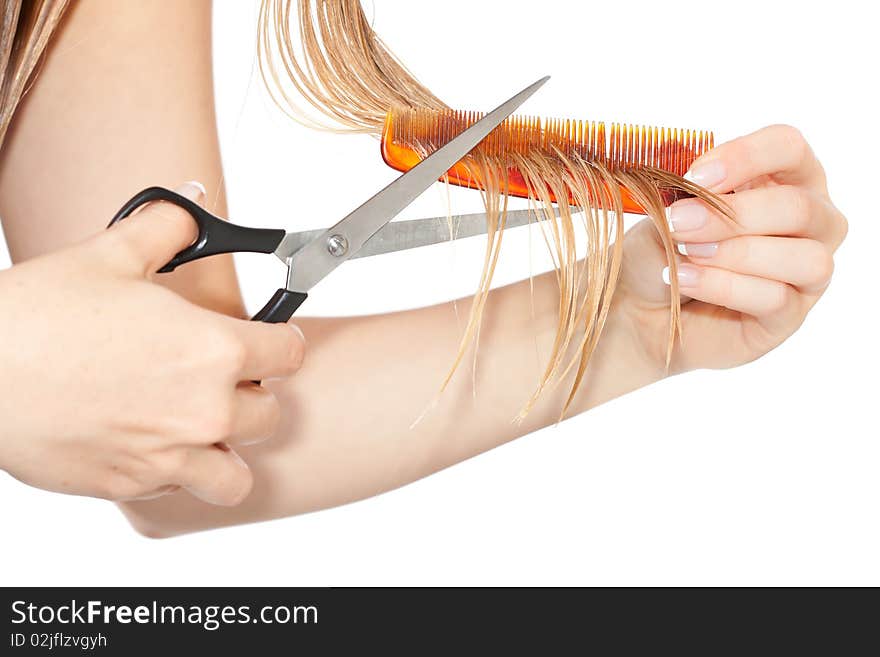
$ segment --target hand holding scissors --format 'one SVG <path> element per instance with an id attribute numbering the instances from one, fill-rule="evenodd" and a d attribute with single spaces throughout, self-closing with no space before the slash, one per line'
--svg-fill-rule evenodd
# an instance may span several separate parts
<path id="1" fill-rule="evenodd" d="M 5 437 L 0 436 L 0 467 L 26 483 L 49 490 L 118 500 L 152 498 L 182 488 L 206 502 L 225 505 L 237 504 L 250 492 L 252 474 L 233 449 L 270 436 L 281 413 L 273 392 L 251 381 L 294 374 L 304 355 L 301 334 L 289 327 L 276 325 L 289 319 L 317 283 L 347 259 L 429 244 L 448 238 L 444 222 L 431 219 L 385 225 L 537 89 L 539 82 L 514 97 L 329 229 L 299 233 L 236 226 L 219 220 L 200 206 L 202 191 L 191 183 L 173 191 L 154 187 L 137 194 L 113 219 L 114 228 L 77 245 L 0 272 L 0 295 L 7 309 L 0 316 L 0 334 L 8 348 L 1 353 L 8 385 L 0 400 Z M 247 322 L 197 307 L 164 287 L 148 283 L 151 274 L 215 254 L 235 251 L 273 253 L 289 266 L 286 283 L 254 318 L 261 322 Z M 458 237 L 485 231 L 483 216 L 463 217 Z M 135 219 L 119 221 L 147 203 Z M 522 214 L 513 221 L 528 221 Z"/>

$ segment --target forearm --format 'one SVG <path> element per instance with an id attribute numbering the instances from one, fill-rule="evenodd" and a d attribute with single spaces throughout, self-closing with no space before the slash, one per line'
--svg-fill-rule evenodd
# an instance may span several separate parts
<path id="1" fill-rule="evenodd" d="M 255 489 L 242 505 L 233 509 L 212 508 L 182 495 L 124 506 L 128 516 L 143 533 L 160 536 L 301 513 L 363 498 L 404 484 L 557 421 L 571 379 L 546 392 L 522 424 L 513 421 L 537 384 L 555 332 L 557 303 L 554 277 L 545 274 L 535 280 L 533 318 L 528 281 L 493 290 L 487 305 L 479 349 L 474 390 L 469 358 L 465 360 L 446 391 L 438 396 L 438 389 L 456 353 L 462 326 L 451 303 L 406 312 L 358 318 L 301 320 L 310 347 L 304 368 L 289 381 L 269 383 L 282 398 L 283 417 L 281 429 L 272 440 L 243 452 L 255 475 Z M 664 372 L 637 351 L 625 312 L 614 310 L 570 414 L 575 414 L 659 379 Z M 461 301 L 457 312 L 465 317 L 469 301 Z"/>

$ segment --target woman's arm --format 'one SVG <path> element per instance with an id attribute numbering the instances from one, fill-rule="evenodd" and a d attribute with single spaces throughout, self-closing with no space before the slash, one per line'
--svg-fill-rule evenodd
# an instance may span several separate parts
<path id="1" fill-rule="evenodd" d="M 295 378 L 268 383 L 282 401 L 282 425 L 274 440 L 241 451 L 254 472 L 254 492 L 239 508 L 218 510 L 179 495 L 123 505 L 128 518 L 146 535 L 160 536 L 299 513 L 347 502 L 396 487 L 556 421 L 567 391 L 566 382 L 546 393 L 521 425 L 511 422 L 538 382 L 556 323 L 556 289 L 553 274 L 535 280 L 533 316 L 528 282 L 501 288 L 489 296 L 481 338 L 475 398 L 466 366 L 421 422 L 411 426 L 431 402 L 457 348 L 461 330 L 452 304 L 365 318 L 299 320 L 310 346 L 304 367 Z M 211 106 L 208 10 L 202 3 L 173 3 L 180 16 L 168 16 L 170 5 L 89 0 L 76 4 L 36 86 L 18 118 L 0 166 L 0 214 L 4 215 L 15 259 L 49 250 L 98 230 L 133 189 L 197 178 L 208 184 L 209 198 L 219 194 L 220 168 Z M 686 349 L 677 349 L 673 366 L 678 371 L 700 367 L 729 367 L 758 357 L 793 333 L 825 285 L 830 255 L 845 235 L 845 222 L 828 200 L 818 164 L 800 138 L 787 129 L 770 129 L 718 149 L 731 174 L 717 190 L 721 193 L 743 185 L 753 188 L 734 209 L 743 214 L 742 230 L 733 234 L 719 218 L 707 215 L 700 228 L 678 233 L 683 241 L 719 241 L 718 261 L 692 258 L 691 300 L 683 312 Z M 660 280 L 665 258 L 651 226 L 643 222 L 627 235 L 624 273 L 605 331 L 570 413 L 577 413 L 663 377 L 669 291 Z M 240 312 L 236 283 L 227 259 L 182 268 L 174 286 L 186 295 L 231 312 Z M 766 242 L 763 261 L 777 265 L 771 271 L 758 269 L 745 252 L 726 247 L 749 235 L 777 236 L 780 241 Z M 125 169 L 125 153 L 143 152 L 136 171 Z M 776 187 L 781 182 L 797 189 L 785 196 Z M 78 222 L 59 225 L 56 217 L 80 217 Z M 816 273 L 809 281 L 802 276 L 805 268 Z M 23 225 L 29 215 L 40 220 Z"/>
<path id="2" fill-rule="evenodd" d="M 405 313 L 355 319 L 302 320 L 312 348 L 302 378 L 272 384 L 284 403 L 283 427 L 270 446 L 241 452 L 251 465 L 257 486 L 245 504 L 229 513 L 214 514 L 207 505 L 191 504 L 180 494 L 154 504 L 126 504 L 126 512 L 140 530 L 152 534 L 164 534 L 291 514 L 345 502 L 406 483 L 556 420 L 563 392 L 548 395 L 521 426 L 511 422 L 539 379 L 541 370 L 535 342 L 545 354 L 556 321 L 552 276 L 536 281 L 537 321 L 532 323 L 528 287 L 522 284 L 499 290 L 491 299 L 481 343 L 478 396 L 474 401 L 466 367 L 420 424 L 409 427 L 434 397 L 459 343 L 460 328 L 451 304 Z M 21 261 L 103 230 L 105 222 L 136 189 L 195 178 L 207 185 L 209 209 L 224 215 L 222 174 L 214 122 L 210 51 L 210 10 L 208 2 L 173 3 L 161 2 L 118 3 L 111 0 L 84 0 L 72 5 L 35 85 L 15 120 L 0 161 L 0 209 L 13 259 Z M 659 378 L 658 369 L 638 367 L 639 353 L 628 353 L 631 342 L 609 330 L 592 371 L 604 372 L 603 360 L 611 362 L 601 384 L 587 385 L 579 410 Z M 171 287 L 202 304 L 234 314 L 242 313 L 237 285 L 229 258 L 216 258 L 179 268 Z"/>
<path id="3" fill-rule="evenodd" d="M 544 395 L 522 424 L 512 421 L 540 379 L 543 361 L 537 354 L 549 354 L 556 327 L 556 290 L 552 274 L 535 280 L 535 320 L 530 317 L 530 290 L 526 282 L 492 291 L 480 340 L 475 397 L 468 365 L 461 367 L 447 390 L 437 397 L 438 388 L 457 349 L 462 329 L 451 303 L 417 310 L 351 319 L 299 319 L 309 349 L 302 369 L 292 379 L 268 383 L 279 397 L 282 414 L 280 430 L 272 440 L 239 451 L 255 473 L 252 493 L 241 505 L 218 512 L 206 505 L 175 496 L 124 505 L 126 513 L 139 530 L 154 537 L 301 513 L 349 502 L 395 488 L 557 421 L 568 390 L 565 383 Z M 652 364 L 639 347 L 622 312 L 613 316 L 571 413 L 577 413 L 663 377 L 663 364 Z M 437 402 L 413 428 L 413 424 L 436 396 Z M 458 312 L 467 313 L 467 301 L 462 301 Z"/>
<path id="4" fill-rule="evenodd" d="M 54 36 L 36 82 L 20 106 L 0 154 L 0 217 L 13 260 L 18 262 L 80 240 L 105 228 L 107 221 L 132 194 L 149 185 L 175 186 L 186 180 L 200 181 L 206 188 L 206 207 L 224 217 L 226 213 L 223 176 L 215 124 L 211 56 L 211 10 L 209 0 L 174 2 L 147 0 L 121 3 L 114 0 L 85 0 L 71 2 L 62 24 Z M 196 263 L 162 279 L 169 287 L 207 307 L 238 316 L 244 313 L 231 258 L 219 257 Z"/>

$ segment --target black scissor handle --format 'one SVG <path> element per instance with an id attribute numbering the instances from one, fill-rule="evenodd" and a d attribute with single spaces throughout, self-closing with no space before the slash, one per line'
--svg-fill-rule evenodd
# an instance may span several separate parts
<path id="1" fill-rule="evenodd" d="M 179 206 L 190 214 L 198 226 L 198 237 L 192 245 L 179 252 L 157 272 L 164 273 L 173 271 L 180 265 L 216 254 L 242 252 L 273 253 L 285 236 L 285 231 L 280 229 L 260 229 L 235 225 L 220 219 L 189 199 L 168 189 L 160 187 L 150 187 L 139 192 L 120 209 L 109 223 L 108 228 L 129 216 L 137 209 L 152 201 L 166 201 Z M 307 297 L 305 293 L 291 291 L 283 288 L 278 290 L 269 301 L 251 320 L 269 323 L 286 323 Z"/>
<path id="2" fill-rule="evenodd" d="M 282 288 L 277 290 L 273 296 L 257 314 L 252 317 L 252 321 L 259 321 L 267 323 L 286 323 L 294 313 L 307 298 L 307 294 L 302 292 L 296 292 Z"/>
<path id="3" fill-rule="evenodd" d="M 179 252 L 157 272 L 164 273 L 173 271 L 180 265 L 206 257 L 223 253 L 246 252 L 273 253 L 285 236 L 285 231 L 280 229 L 262 229 L 239 226 L 220 219 L 189 199 L 168 189 L 160 187 L 150 187 L 139 192 L 122 207 L 113 218 L 108 227 L 127 217 L 140 207 L 152 201 L 164 201 L 172 203 L 185 210 L 191 215 L 198 227 L 198 236 L 193 244 Z"/>

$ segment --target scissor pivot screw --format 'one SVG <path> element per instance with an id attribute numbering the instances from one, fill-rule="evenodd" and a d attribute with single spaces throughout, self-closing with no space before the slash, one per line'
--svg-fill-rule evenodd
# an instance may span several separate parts
<path id="1" fill-rule="evenodd" d="M 327 239 L 327 246 L 328 252 L 335 257 L 343 257 L 348 251 L 349 246 L 345 236 L 338 234 L 334 234 Z"/>

